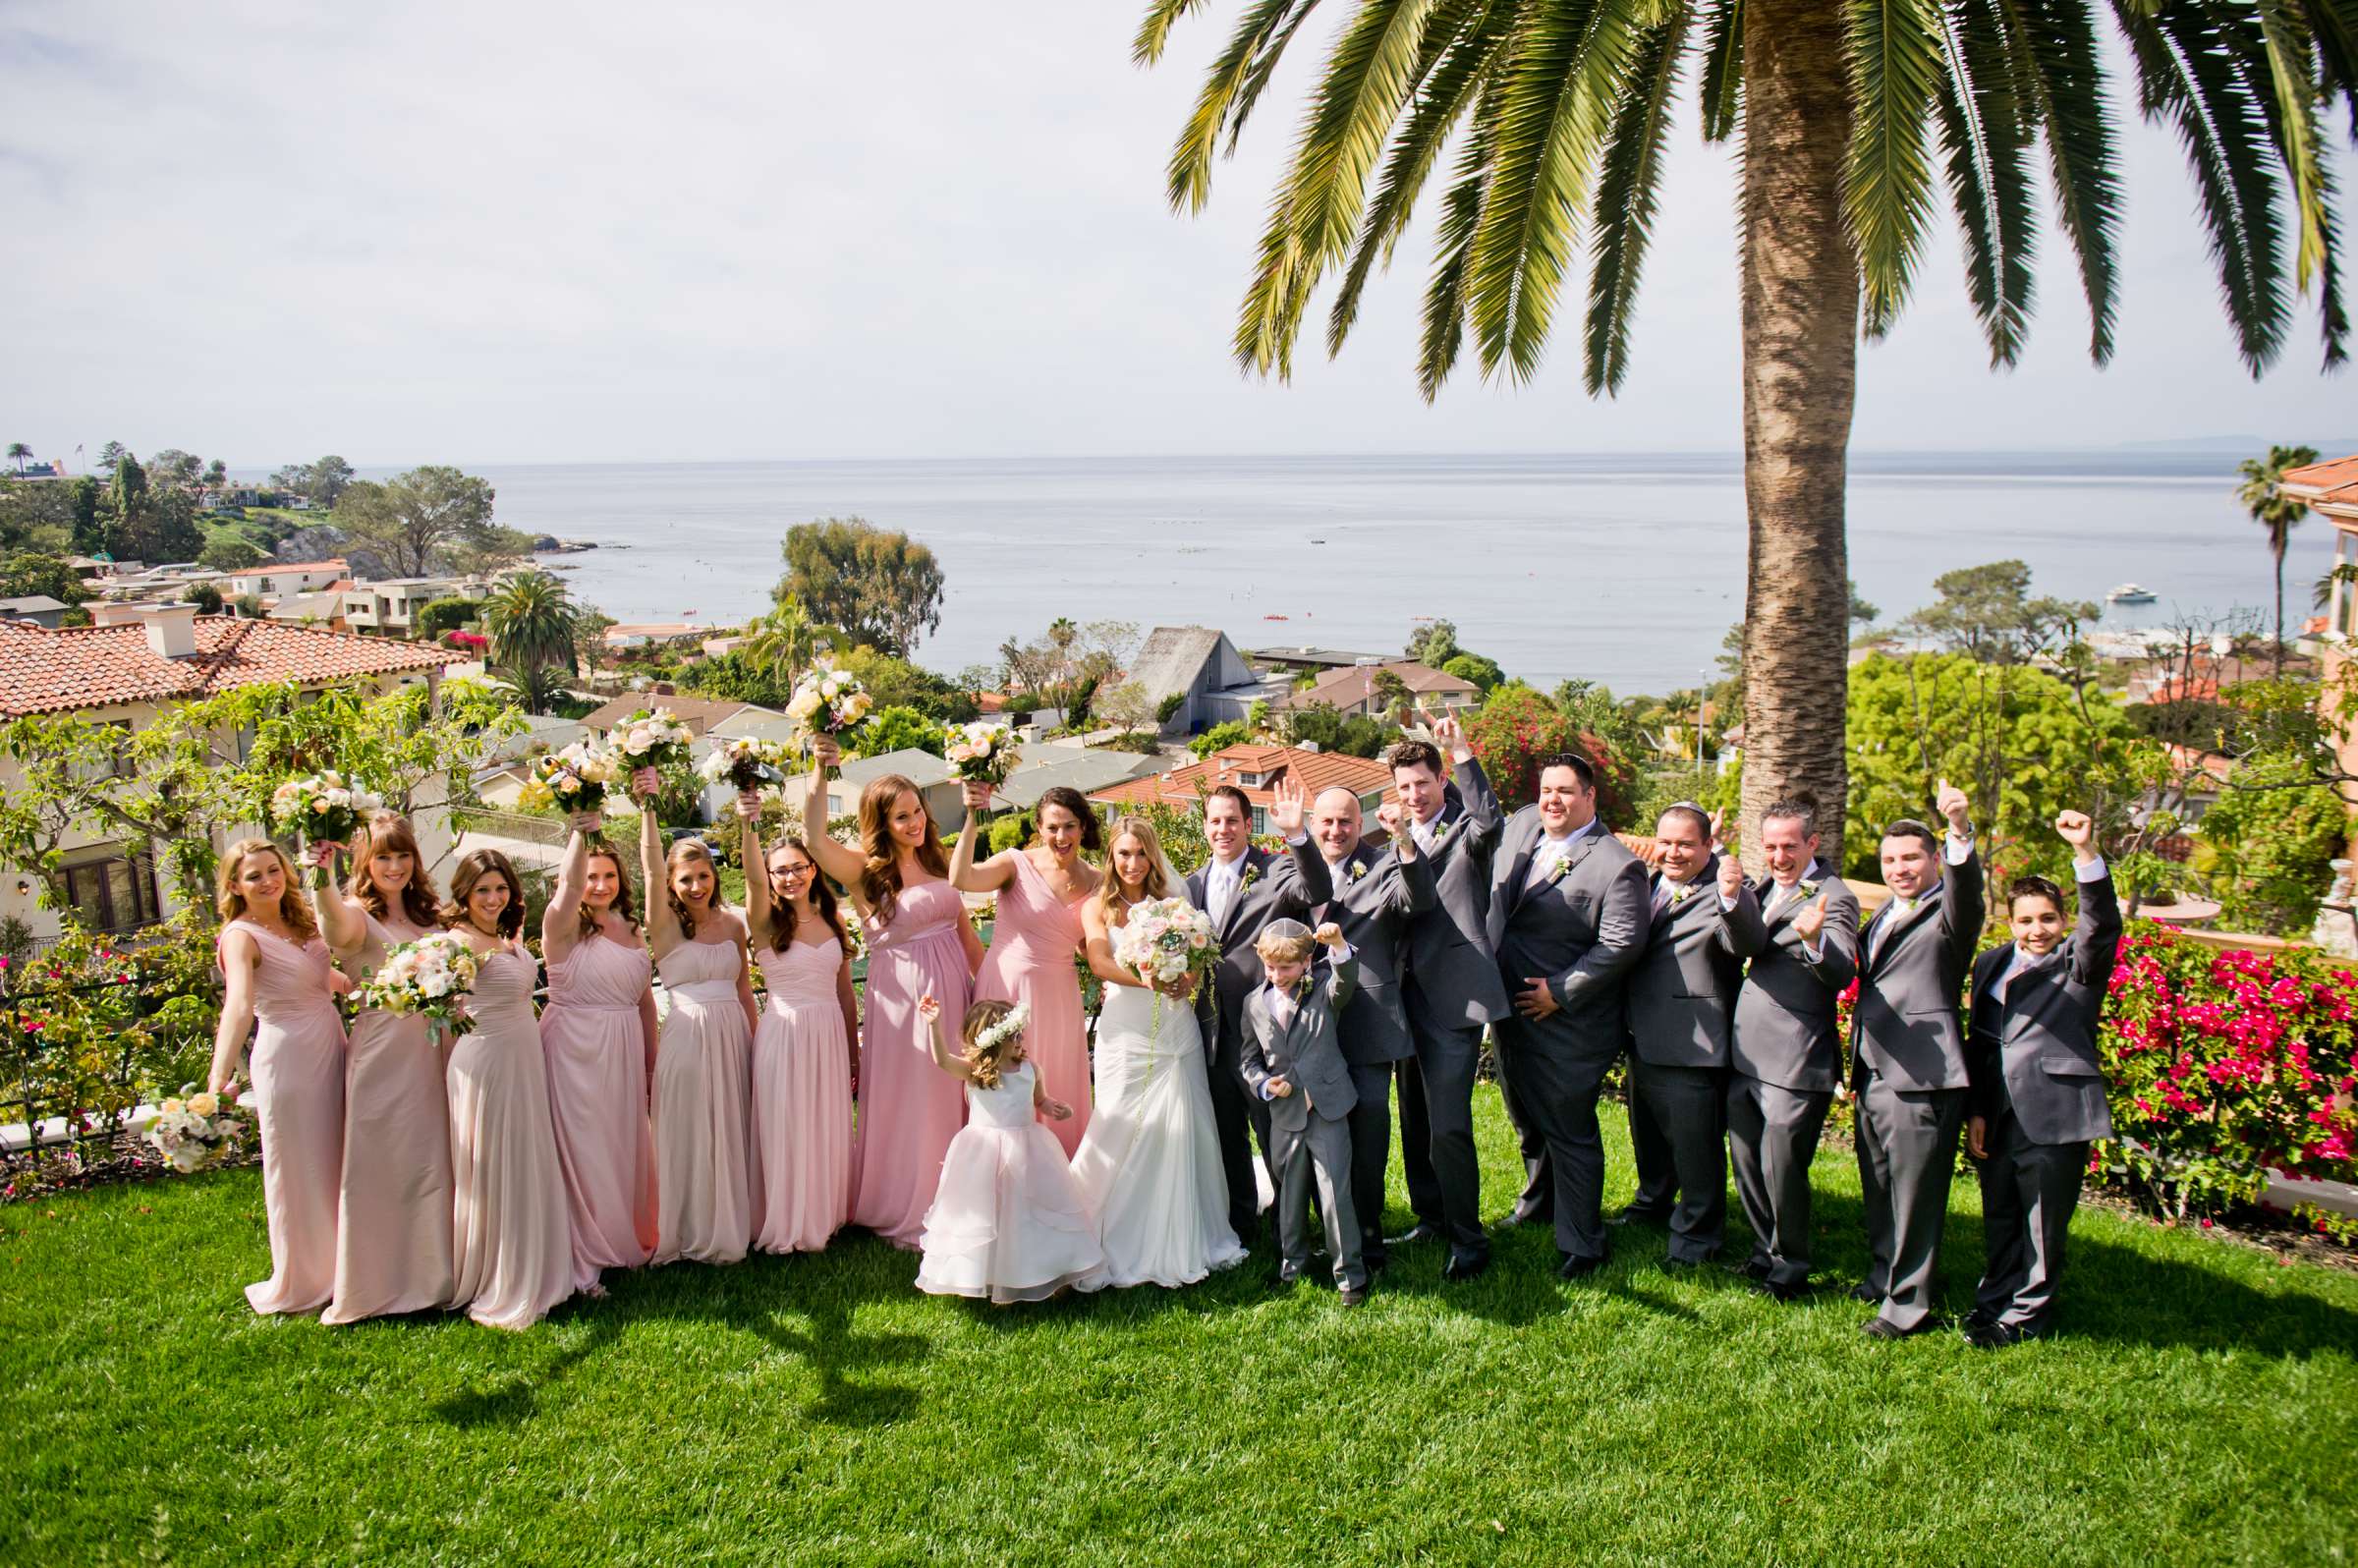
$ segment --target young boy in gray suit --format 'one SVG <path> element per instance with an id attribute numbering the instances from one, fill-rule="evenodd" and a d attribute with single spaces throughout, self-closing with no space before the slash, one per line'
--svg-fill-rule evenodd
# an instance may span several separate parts
<path id="1" fill-rule="evenodd" d="M 1352 1202 L 1350 1117 L 1358 1098 L 1338 1038 L 1336 1020 L 1354 991 L 1356 963 L 1338 925 L 1323 923 L 1314 934 L 1297 921 L 1280 919 L 1265 926 L 1255 943 L 1266 980 L 1246 1001 L 1240 1069 L 1247 1086 L 1268 1105 L 1276 1181 L 1281 1286 L 1296 1282 L 1309 1263 L 1309 1216 L 1313 1180 L 1342 1305 L 1355 1308 L 1366 1301 L 1369 1276 L 1363 1258 L 1361 1231 Z M 1321 984 L 1310 966 L 1319 945 L 1329 948 L 1331 964 Z"/>
<path id="2" fill-rule="evenodd" d="M 2015 939 L 1981 955 L 1973 971 L 1966 1059 L 1970 1080 L 1967 1148 L 1980 1166 L 1988 1261 L 1964 1331 L 1974 1345 L 1993 1349 L 2045 1335 L 2051 1324 L 2069 1222 L 2080 1195 L 2091 1142 L 2111 1136 L 2105 1079 L 2098 1047 L 2098 1028 L 2123 927 L 2118 905 L 2088 815 L 2066 811 L 2054 825 L 2074 852 L 2080 906 L 2075 928 L 2065 932 L 2063 890 L 2045 877 L 2021 877 L 2010 887 L 2009 922 Z"/>

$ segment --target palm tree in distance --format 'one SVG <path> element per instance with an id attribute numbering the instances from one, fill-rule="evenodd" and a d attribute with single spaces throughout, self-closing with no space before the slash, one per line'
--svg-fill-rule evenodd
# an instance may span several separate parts
<path id="1" fill-rule="evenodd" d="M 527 712 L 535 715 L 547 715 L 567 690 L 565 675 L 552 663 L 533 663 L 529 664 L 495 666 L 489 672 L 512 693 Z"/>
<path id="2" fill-rule="evenodd" d="M 812 622 L 798 598 L 786 593 L 777 599 L 770 613 L 755 623 L 745 648 L 750 664 L 789 688 L 815 659 L 821 644 L 822 630 Z"/>
<path id="3" fill-rule="evenodd" d="M 18 441 L 9 444 L 6 450 L 6 457 L 15 463 L 20 476 L 24 474 L 28 460 L 32 456 L 32 450 L 26 442 Z"/>
<path id="4" fill-rule="evenodd" d="M 517 671 L 544 665 L 576 673 L 579 664 L 573 627 L 576 611 L 565 585 L 552 574 L 521 571 L 508 577 L 484 603 L 481 616 L 494 661 Z"/>
<path id="5" fill-rule="evenodd" d="M 2265 460 L 2245 460 L 2238 466 L 2242 479 L 2235 498 L 2267 532 L 2267 543 L 2274 562 L 2274 671 L 2282 674 L 2284 647 L 2283 571 L 2291 531 L 2307 514 L 2307 505 L 2277 492 L 2284 473 L 2318 462 L 2319 453 L 2312 447 L 2272 445 Z"/>
<path id="6" fill-rule="evenodd" d="M 1417 362 L 1421 388 L 1432 398 L 1471 343 L 1483 374 L 1522 382 L 1537 371 L 1576 250 L 1590 259 L 1582 350 L 1591 394 L 1617 391 L 1627 374 L 1636 285 L 1658 205 L 1664 140 L 1683 74 L 1695 67 L 1704 137 L 1739 142 L 1743 424 L 1749 541 L 1742 812 L 1747 822 L 1777 796 L 1806 792 L 1821 802 L 1829 863 L 1841 859 L 1848 596 L 1844 498 L 1859 333 L 1881 337 L 1905 306 L 1941 186 L 1962 226 L 1966 291 L 1996 366 L 2017 362 L 2029 320 L 2042 165 L 2092 313 L 2091 356 L 2101 365 L 2113 352 L 2119 157 L 2094 5 L 2077 0 L 1352 0 L 1327 51 L 1290 159 L 1278 178 L 1233 337 L 1247 371 L 1287 377 L 1313 293 L 1336 276 L 1323 341 L 1332 355 L 1351 332 L 1370 274 L 1390 262 L 1434 170 L 1444 171 Z M 2138 108 L 2183 141 L 2238 353 L 2256 374 L 2281 352 L 2296 291 L 2316 290 L 2328 366 L 2341 363 L 2345 333 L 2325 134 L 2334 102 L 2358 113 L 2358 19 L 2349 0 L 2111 0 L 2108 13 L 2132 63 Z M 1181 211 L 1206 204 L 1214 157 L 1236 141 L 1318 0 L 1248 0 L 1170 154 L 1167 194 Z M 1173 25 L 1207 0 L 1151 0 L 1134 51 L 1143 64 L 1160 57 Z"/>

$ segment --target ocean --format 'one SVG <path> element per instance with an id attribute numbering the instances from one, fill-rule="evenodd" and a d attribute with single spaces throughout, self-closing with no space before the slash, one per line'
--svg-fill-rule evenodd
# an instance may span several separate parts
<path id="1" fill-rule="evenodd" d="M 625 622 L 738 623 L 766 607 L 791 524 L 851 514 L 911 534 L 935 551 L 947 580 L 940 625 L 916 650 L 921 663 L 946 671 L 988 660 L 1007 638 L 1037 639 L 1055 617 L 1220 627 L 1241 647 L 1306 644 L 1395 656 L 1421 617 L 1454 621 L 1460 643 L 1543 689 L 1570 676 L 1600 681 L 1622 696 L 1689 688 L 1712 677 L 1724 632 L 1743 614 L 1746 551 L 1740 457 L 1689 454 L 1087 459 L 484 466 L 503 525 L 598 544 L 597 550 L 545 558 L 583 600 Z M 2262 532 L 2233 501 L 2235 457 L 2217 453 L 1854 453 L 1848 522 L 1853 579 L 1889 621 L 1931 600 L 1940 572 L 2014 557 L 2031 565 L 2034 593 L 2098 600 L 2129 579 L 2156 592 L 2154 605 L 2107 608 L 2103 626 L 2128 629 L 2270 605 L 2273 574 Z M 2286 568 L 2287 626 L 2308 615 L 2310 587 L 2331 564 L 2332 529 L 2313 519 L 2298 529 Z"/>

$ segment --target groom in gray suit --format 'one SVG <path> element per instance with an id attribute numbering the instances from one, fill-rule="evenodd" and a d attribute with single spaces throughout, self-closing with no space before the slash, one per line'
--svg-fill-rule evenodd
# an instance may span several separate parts
<path id="1" fill-rule="evenodd" d="M 1922 821 L 1899 820 L 1886 827 L 1880 850 L 1883 880 L 1894 896 L 1862 929 L 1860 986 L 1853 1020 L 1855 1135 L 1871 1253 L 1870 1276 L 1853 1294 L 1880 1307 L 1863 1331 L 1876 1338 L 1896 1339 L 1934 1327 L 1939 1249 L 1968 1086 L 1959 999 L 1986 914 L 1982 870 L 1975 853 L 1968 799 L 1943 779 L 1936 802 L 1949 828 L 1944 849 Z"/>
<path id="2" fill-rule="evenodd" d="M 2097 1032 L 2123 928 L 2118 905 L 2088 815 L 2068 811 L 2056 819 L 2056 831 L 2073 848 L 2080 905 L 2076 927 L 2065 937 L 2063 890 L 2043 876 L 2018 878 L 2010 888 L 2009 919 L 2014 940 L 1981 955 L 1970 989 L 1967 1064 L 1971 1083 L 1967 1148 L 1980 1166 L 1988 1259 L 1966 1333 L 1977 1347 L 1994 1348 L 2045 1335 L 2051 1323 L 2069 1224 L 2087 1170 L 2089 1144 L 2112 1134 Z"/>
<path id="3" fill-rule="evenodd" d="M 1212 858 L 1186 878 L 1187 898 L 1210 917 L 1221 953 L 1209 983 L 1199 990 L 1198 1009 L 1206 1044 L 1207 1075 L 1228 1195 L 1230 1224 L 1241 1243 L 1250 1246 L 1258 1231 L 1259 1194 L 1252 1167 L 1252 1137 L 1258 1137 L 1265 1159 L 1270 1149 L 1266 1105 L 1247 1090 L 1239 1067 L 1245 1000 L 1263 983 L 1263 970 L 1253 943 L 1271 921 L 1282 918 L 1302 919 L 1331 895 L 1325 864 L 1303 828 L 1306 797 L 1289 772 L 1276 783 L 1267 819 L 1288 844 L 1288 856 L 1281 858 L 1251 843 L 1251 802 L 1235 785 L 1216 786 L 1204 799 L 1204 827 Z"/>
<path id="4" fill-rule="evenodd" d="M 1648 931 L 1648 876 L 1642 864 L 1596 815 L 1595 770 L 1585 757 L 1561 753 L 1541 765 L 1538 804 L 1519 810 L 1504 830 L 1492 888 L 1488 932 L 1502 982 L 1513 990 L 1514 1014 L 1496 1026 L 1499 1068 L 1522 1115 L 1544 1145 L 1551 1178 L 1554 1231 L 1565 1278 L 1579 1278 L 1600 1267 L 1610 1250 L 1600 1211 L 1605 1162 L 1596 1107 L 1604 1077 L 1626 1043 L 1625 984 L 1643 953 Z"/>

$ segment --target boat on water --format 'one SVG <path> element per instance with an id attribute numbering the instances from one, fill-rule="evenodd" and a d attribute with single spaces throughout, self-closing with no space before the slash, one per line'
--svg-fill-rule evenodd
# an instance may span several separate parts
<path id="1" fill-rule="evenodd" d="M 2148 604 L 2156 602 L 2157 596 L 2152 590 L 2134 583 L 2125 583 L 2112 588 L 2106 595 L 2108 601 L 2117 604 Z"/>

